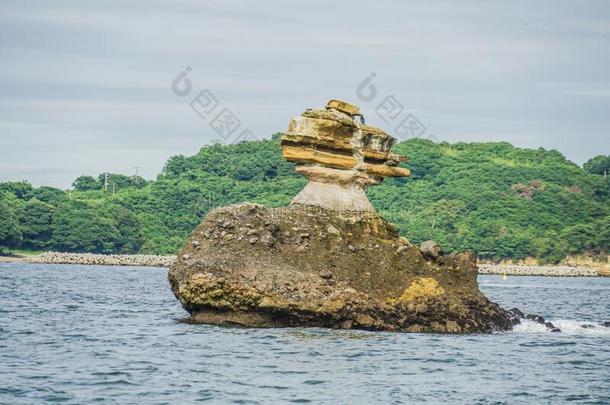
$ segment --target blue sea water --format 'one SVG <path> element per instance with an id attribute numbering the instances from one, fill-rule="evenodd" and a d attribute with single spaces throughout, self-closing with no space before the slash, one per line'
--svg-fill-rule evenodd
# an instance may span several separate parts
<path id="1" fill-rule="evenodd" d="M 563 333 L 550 333 L 537 324 L 527 323 L 510 332 L 487 335 L 458 335 L 410 334 L 314 329 L 243 329 L 179 323 L 186 314 L 172 295 L 166 279 L 166 269 L 151 268 L 14 264 L 0 264 L 0 404 L 70 403 L 145 404 L 231 403 L 242 404 L 294 403 L 361 404 L 386 403 L 525 403 L 610 403 L 610 329 L 596 325 L 601 321 L 610 321 L 610 278 L 561 278 L 480 276 L 481 289 L 492 299 L 506 307 L 543 315 L 562 329 Z"/>

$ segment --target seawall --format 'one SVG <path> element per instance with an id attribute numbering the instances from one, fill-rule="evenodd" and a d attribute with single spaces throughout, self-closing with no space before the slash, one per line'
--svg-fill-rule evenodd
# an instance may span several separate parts
<path id="1" fill-rule="evenodd" d="M 159 267 L 169 267 L 175 260 L 177 256 L 140 255 L 113 255 L 94 254 L 84 253 L 65 253 L 47 252 L 39 255 L 26 257 L 24 261 L 32 263 L 61 264 L 101 265 L 114 266 L 136 266 Z"/>
<path id="2" fill-rule="evenodd" d="M 565 266 L 545 266 L 497 264 L 478 264 L 479 274 L 489 274 L 517 276 L 542 276 L 565 277 L 595 277 L 599 276 L 598 272 L 593 268 Z"/>

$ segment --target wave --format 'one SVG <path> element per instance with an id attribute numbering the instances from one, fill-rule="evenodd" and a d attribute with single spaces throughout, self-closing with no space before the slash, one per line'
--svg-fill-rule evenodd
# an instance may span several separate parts
<path id="1" fill-rule="evenodd" d="M 605 327 L 597 323 L 587 321 L 583 321 L 563 319 L 552 320 L 551 318 L 546 320 L 552 322 L 554 326 L 560 329 L 562 334 L 606 337 L 610 337 L 610 327 Z M 559 335 L 559 333 L 550 332 L 545 325 L 526 319 L 522 319 L 521 324 L 517 325 L 513 328 L 513 332 L 520 333 L 529 333 L 533 334 L 550 333 Z"/>

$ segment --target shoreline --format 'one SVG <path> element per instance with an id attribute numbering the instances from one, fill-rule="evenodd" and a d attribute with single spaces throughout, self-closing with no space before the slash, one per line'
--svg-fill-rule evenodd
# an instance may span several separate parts
<path id="1" fill-rule="evenodd" d="M 595 269 L 588 267 L 581 267 L 561 265 L 552 266 L 534 265 L 497 264 L 480 263 L 478 266 L 478 275 L 495 275 L 518 276 L 536 276 L 559 277 L 599 277 L 604 276 Z"/>
<path id="2" fill-rule="evenodd" d="M 111 254 L 111 255 L 83 253 L 70 253 L 46 252 L 38 255 L 18 256 L 0 256 L 0 263 L 11 263 L 18 262 L 38 264 L 67 264 L 90 265 L 121 266 L 166 267 L 171 267 L 177 256 Z M 481 261 L 478 266 L 478 274 L 485 275 L 530 276 L 575 277 L 588 277 L 609 276 L 609 274 L 591 267 L 562 265 L 553 266 L 516 264 L 495 264 Z"/>
<path id="3" fill-rule="evenodd" d="M 176 256 L 145 255 L 141 254 L 130 255 L 126 254 L 114 254 L 108 255 L 102 254 L 45 252 L 41 254 L 24 256 L 0 257 L 0 262 L 19 262 L 37 264 L 67 264 L 90 265 L 121 266 L 163 267 L 169 267 L 176 260 Z"/>

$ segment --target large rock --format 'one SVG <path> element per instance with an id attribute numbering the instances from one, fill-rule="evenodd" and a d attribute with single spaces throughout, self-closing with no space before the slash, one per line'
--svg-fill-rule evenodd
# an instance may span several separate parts
<path id="1" fill-rule="evenodd" d="M 431 260 L 437 260 L 444 255 L 442 248 L 434 241 L 429 240 L 422 243 L 420 247 L 420 251 L 425 258 Z"/>
<path id="2" fill-rule="evenodd" d="M 191 314 L 189 321 L 262 327 L 281 326 L 315 326 L 420 332 L 424 331 L 453 333 L 507 330 L 520 321 L 518 316 L 502 309 L 485 298 L 478 289 L 476 259 L 471 253 L 443 257 L 440 247 L 432 243 L 424 244 L 421 251 L 399 236 L 395 227 L 376 215 L 364 191 L 367 186 L 379 183 L 386 176 L 409 176 L 409 170 L 397 165 L 406 159 L 389 151 L 396 140 L 378 128 L 367 126 L 355 119 L 360 113 L 358 107 L 338 100 L 331 100 L 325 109 L 307 111 L 291 121 L 281 143 L 284 157 L 298 164 L 296 170 L 311 180 L 287 208 L 270 208 L 249 204 L 221 208 L 209 213 L 187 243 L 168 273 L 173 293 Z"/>
<path id="3" fill-rule="evenodd" d="M 343 212 L 299 204 L 284 208 L 269 208 L 249 203 L 212 210 L 194 232 L 168 273 L 173 293 L 191 314 L 188 321 L 218 324 L 234 324 L 259 327 L 286 326 L 313 326 L 418 332 L 424 331 L 450 333 L 485 332 L 510 329 L 519 318 L 489 301 L 477 288 L 475 255 L 471 254 L 450 255 L 437 262 L 426 260 L 418 249 L 399 237 L 395 227 L 371 212 Z"/>

